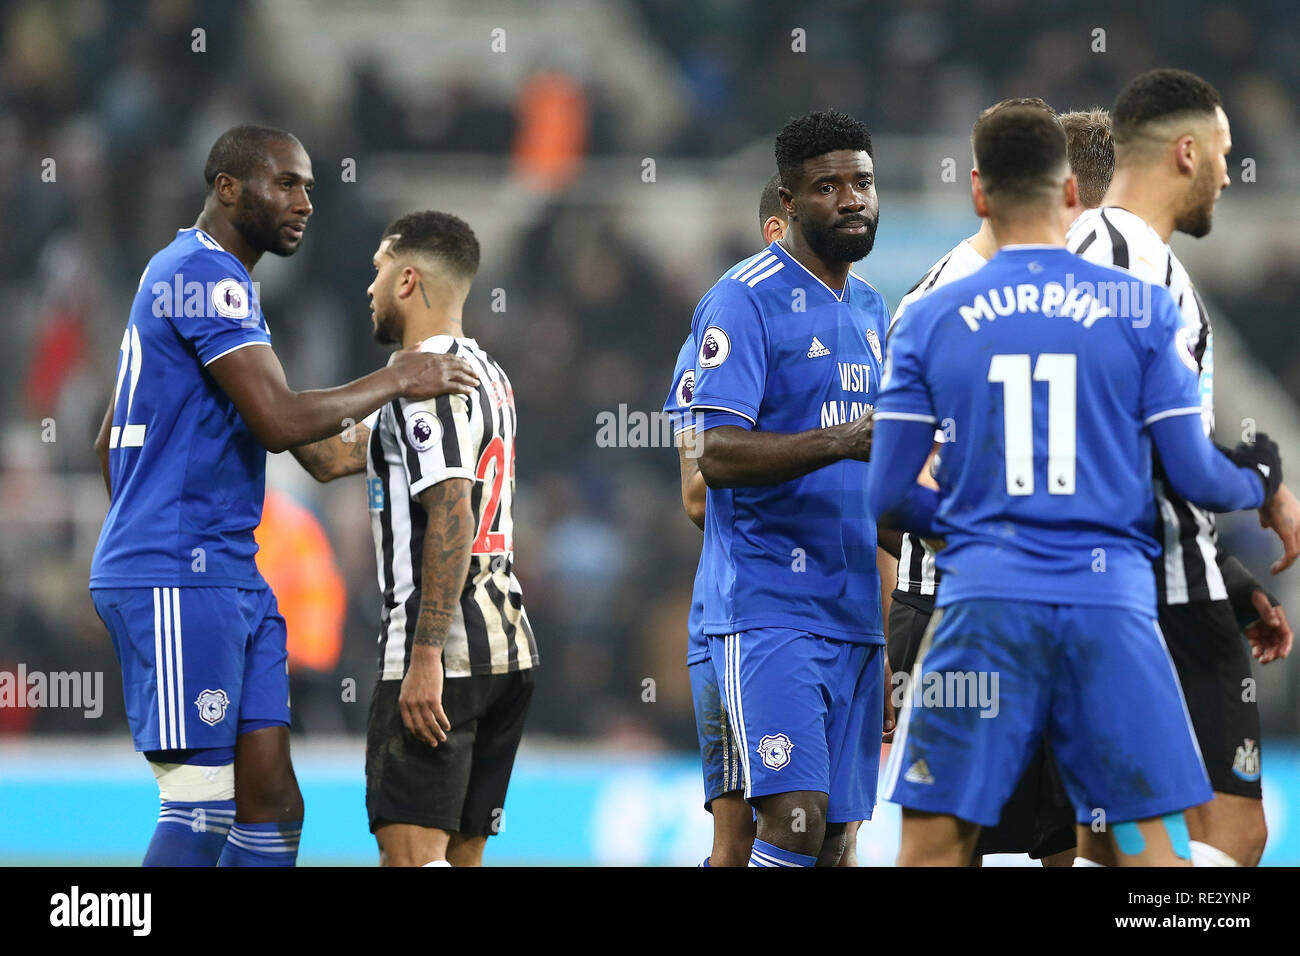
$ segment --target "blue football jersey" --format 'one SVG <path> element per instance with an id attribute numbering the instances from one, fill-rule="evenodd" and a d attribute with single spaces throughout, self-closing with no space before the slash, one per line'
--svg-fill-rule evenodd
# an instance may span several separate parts
<path id="1" fill-rule="evenodd" d="M 689 410 L 694 389 L 695 367 L 695 351 L 693 335 L 688 335 L 678 353 L 673 374 L 672 388 L 664 403 L 663 410 L 671 419 L 674 437 L 687 427 L 695 427 Z M 710 654 L 708 643 L 702 629 L 704 588 L 703 583 L 705 565 L 702 556 L 698 563 L 692 594 L 692 602 L 688 620 L 688 647 L 687 662 L 688 666 L 708 658 Z"/>
<path id="2" fill-rule="evenodd" d="M 254 530 L 260 521 L 264 496 L 266 451 L 204 367 L 235 349 L 271 342 L 255 288 L 245 266 L 200 229 L 180 229 L 175 240 L 151 259 L 141 279 L 123 338 L 117 372 L 109 454 L 111 502 L 92 561 L 90 587 L 185 586 L 266 587 L 255 563 Z"/>
<path id="3" fill-rule="evenodd" d="M 1015 246 L 1002 249 L 984 268 L 917 301 L 894 328 L 876 418 L 934 422 L 946 435 L 937 473 L 941 499 L 933 525 L 947 540 L 936 561 L 944 576 L 937 603 L 941 606 L 979 598 L 1119 606 L 1154 614 L 1155 586 L 1150 561 L 1156 554 L 1150 437 L 1145 426 L 1168 415 L 1200 413 L 1196 364 L 1188 334 L 1167 291 L 1119 270 L 1098 266 L 1055 246 Z"/>
<path id="4" fill-rule="evenodd" d="M 874 407 L 889 316 L 883 297 L 868 283 L 851 272 L 843 291 L 833 291 L 776 243 L 729 269 L 700 301 L 692 320 L 697 352 L 693 407 L 699 433 L 724 424 L 777 433 L 794 433 L 851 421 Z M 788 627 L 839 640 L 883 644 L 875 520 L 866 507 L 867 463 L 844 460 L 781 484 L 708 490 L 706 511 L 704 633 L 716 636 L 761 627 Z"/>

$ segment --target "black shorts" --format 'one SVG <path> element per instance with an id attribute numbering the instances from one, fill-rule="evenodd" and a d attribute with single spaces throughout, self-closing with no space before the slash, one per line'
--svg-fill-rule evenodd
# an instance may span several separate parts
<path id="1" fill-rule="evenodd" d="M 535 681 L 531 668 L 519 672 L 445 679 L 442 704 L 451 725 L 447 740 L 432 748 L 406 731 L 398 704 L 402 680 L 379 680 L 371 700 L 366 745 L 366 801 L 371 833 L 384 824 L 399 823 L 435 828 L 471 836 L 491 836 L 501 831 L 506 793 Z"/>
<path id="2" fill-rule="evenodd" d="M 974 851 L 976 855 L 995 853 L 1026 853 L 1036 859 L 1072 848 L 1076 843 L 1074 812 L 1049 748 L 1045 741 L 1030 763 L 1004 807 L 998 825 L 982 829 Z M 891 666 L 895 673 L 911 672 L 932 615 L 932 609 L 924 609 L 899 599 L 897 590 L 891 604 L 887 632 L 887 648 Z"/>
<path id="3" fill-rule="evenodd" d="M 1175 667 L 1213 791 L 1261 799 L 1260 719 L 1253 684 L 1250 652 L 1227 600 L 1160 606 L 1159 624 Z"/>

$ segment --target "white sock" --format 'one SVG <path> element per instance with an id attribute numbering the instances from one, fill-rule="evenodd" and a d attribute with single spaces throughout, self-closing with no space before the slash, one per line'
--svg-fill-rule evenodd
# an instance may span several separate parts
<path id="1" fill-rule="evenodd" d="M 1240 863 L 1224 852 L 1206 843 L 1195 841 L 1189 841 L 1193 867 L 1241 867 Z"/>
<path id="2" fill-rule="evenodd" d="M 452 865 L 444 859 L 442 860 L 433 860 L 422 865 L 422 867 L 449 867 Z"/>
<path id="3" fill-rule="evenodd" d="M 1105 867 L 1105 865 L 1076 855 L 1072 863 L 1072 867 Z"/>

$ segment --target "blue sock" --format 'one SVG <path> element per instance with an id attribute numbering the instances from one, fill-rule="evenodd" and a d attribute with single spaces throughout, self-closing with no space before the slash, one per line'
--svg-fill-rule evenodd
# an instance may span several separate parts
<path id="1" fill-rule="evenodd" d="M 759 839 L 754 839 L 749 865 L 751 867 L 813 867 L 816 863 L 816 857 L 797 853 L 775 846 Z"/>
<path id="2" fill-rule="evenodd" d="M 210 867 L 217 864 L 227 840 L 227 836 L 235 816 L 235 800 L 193 802 L 162 801 L 157 825 L 143 862 L 145 866 Z"/>
<path id="3" fill-rule="evenodd" d="M 302 824 L 300 820 L 289 822 L 254 823 L 235 823 L 231 830 L 224 850 L 221 855 L 219 865 L 225 867 L 295 867 Z"/>

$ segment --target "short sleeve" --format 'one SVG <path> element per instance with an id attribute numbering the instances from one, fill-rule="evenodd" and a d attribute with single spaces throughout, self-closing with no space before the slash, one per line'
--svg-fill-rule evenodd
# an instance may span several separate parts
<path id="1" fill-rule="evenodd" d="M 1149 327 L 1143 331 L 1148 350 L 1142 381 L 1142 418 L 1146 425 L 1173 415 L 1200 414 L 1199 369 L 1192 332 L 1182 321 L 1182 317 L 1165 287 L 1152 284 L 1149 288 L 1154 308 L 1154 319 Z"/>
<path id="2" fill-rule="evenodd" d="M 156 309 L 167 316 L 180 336 L 189 342 L 204 366 L 233 351 L 253 344 L 270 344 L 270 335 L 262 313 L 256 290 L 242 267 L 229 253 L 217 250 L 201 249 L 183 258 L 174 276 L 157 276 L 152 289 Z"/>
<path id="3" fill-rule="evenodd" d="M 756 303 L 737 288 L 734 292 L 721 283 L 707 294 L 697 310 L 693 322 L 695 350 L 695 378 L 691 412 L 712 411 L 727 412 L 756 424 L 764 393 L 768 366 L 768 346 L 766 332 Z M 697 431 L 703 431 L 710 427 L 705 419 L 697 419 Z M 714 419 L 726 416 L 708 416 Z"/>
<path id="4" fill-rule="evenodd" d="M 925 321 L 928 303 L 918 301 L 894 325 L 888 336 L 881 391 L 877 401 L 874 416 L 878 420 L 898 420 L 934 423 L 936 418 L 929 389 L 924 378 L 921 360 L 924 344 L 921 340 L 923 327 L 930 324 Z"/>
<path id="5" fill-rule="evenodd" d="M 469 397 L 453 394 L 422 401 L 397 400 L 393 407 L 397 435 L 412 499 L 431 486 L 450 478 L 476 479 L 477 462 L 475 458 L 479 435 L 470 419 Z"/>
<path id="6" fill-rule="evenodd" d="M 694 395 L 695 377 L 695 352 L 693 335 L 688 335 L 679 352 L 676 360 L 671 387 L 663 406 L 663 411 L 671 421 L 674 435 L 694 426 L 694 421 L 689 409 Z"/>

